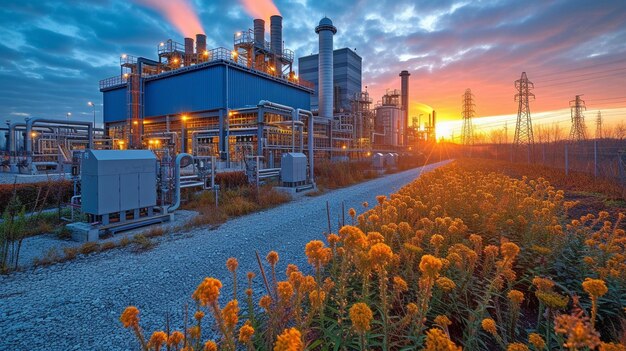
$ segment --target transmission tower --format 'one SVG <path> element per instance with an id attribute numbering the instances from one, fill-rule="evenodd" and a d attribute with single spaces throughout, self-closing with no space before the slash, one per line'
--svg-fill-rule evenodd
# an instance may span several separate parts
<path id="1" fill-rule="evenodd" d="M 583 111 L 586 110 L 585 102 L 579 97 L 582 95 L 576 95 L 575 100 L 570 101 L 571 114 L 571 118 L 572 124 L 569 137 L 570 141 L 581 141 L 586 140 L 586 127 L 585 125 Z"/>
<path id="2" fill-rule="evenodd" d="M 603 138 L 602 123 L 602 116 L 600 111 L 599 110 L 596 119 L 596 127 L 595 138 L 597 139 L 601 139 Z"/>
<path id="3" fill-rule="evenodd" d="M 526 72 L 522 72 L 520 79 L 515 81 L 515 87 L 517 92 L 514 100 L 518 102 L 518 112 L 513 145 L 518 146 L 525 146 L 532 147 L 534 144 L 534 140 L 529 103 L 530 99 L 534 100 L 535 96 L 534 94 L 530 92 L 534 88 L 534 84 L 527 78 Z"/>
<path id="4" fill-rule="evenodd" d="M 462 116 L 463 120 L 462 131 L 462 135 L 461 137 L 463 145 L 469 145 L 473 144 L 473 133 L 472 118 L 475 114 L 473 99 L 473 94 L 471 93 L 471 89 L 466 89 L 466 90 L 463 96 L 463 105 Z"/>

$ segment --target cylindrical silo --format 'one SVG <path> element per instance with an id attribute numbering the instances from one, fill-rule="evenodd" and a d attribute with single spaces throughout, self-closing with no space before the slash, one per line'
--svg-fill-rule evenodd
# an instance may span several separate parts
<path id="1" fill-rule="evenodd" d="M 270 47 L 271 51 L 275 58 L 274 62 L 275 68 L 275 73 L 280 76 L 282 72 L 282 64 L 280 58 L 282 55 L 283 48 L 282 45 L 282 17 L 278 15 L 274 15 L 270 17 L 270 40 L 271 38 Z"/>
<path id="2" fill-rule="evenodd" d="M 206 35 L 202 34 L 196 34 L 196 54 L 200 55 L 204 55 L 204 53 L 206 50 L 206 39 L 207 39 Z"/>
<path id="3" fill-rule="evenodd" d="M 325 16 L 319 23 L 315 30 L 319 37 L 318 73 L 318 98 L 319 110 L 318 115 L 332 120 L 333 114 L 333 37 L 337 30 L 333 25 L 332 21 Z"/>
<path id="4" fill-rule="evenodd" d="M 254 19 L 253 23 L 254 25 L 254 38 L 255 46 L 259 48 L 264 48 L 265 30 L 265 21 L 262 19 Z"/>

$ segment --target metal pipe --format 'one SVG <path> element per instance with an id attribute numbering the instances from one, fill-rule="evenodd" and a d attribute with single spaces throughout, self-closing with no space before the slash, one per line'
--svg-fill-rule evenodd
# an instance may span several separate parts
<path id="1" fill-rule="evenodd" d="M 166 208 L 167 213 L 171 213 L 179 208 L 181 200 L 180 197 L 180 165 L 183 158 L 188 157 L 193 158 L 190 154 L 185 153 L 181 153 L 176 156 L 174 170 L 175 186 L 175 200 L 173 204 Z"/>
<path id="2" fill-rule="evenodd" d="M 308 133 L 307 137 L 309 157 L 309 167 L 310 175 L 309 179 L 311 184 L 314 184 L 314 150 L 313 152 L 314 120 L 313 115 L 311 111 L 302 109 L 296 109 L 298 117 L 301 114 L 308 116 Z"/>

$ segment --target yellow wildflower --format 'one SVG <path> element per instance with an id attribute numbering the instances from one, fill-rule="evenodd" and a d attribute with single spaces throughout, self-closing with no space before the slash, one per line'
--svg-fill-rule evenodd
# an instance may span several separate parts
<path id="1" fill-rule="evenodd" d="M 603 280 L 599 279 L 594 279 L 586 278 L 582 284 L 584 291 L 588 293 L 592 298 L 596 298 L 605 295 L 608 291 L 606 284 Z"/>
<path id="2" fill-rule="evenodd" d="M 445 315 L 439 315 L 435 317 L 434 322 L 436 324 L 444 328 L 451 325 L 452 323 L 449 318 Z"/>
<path id="3" fill-rule="evenodd" d="M 277 337 L 276 343 L 274 347 L 274 351 L 300 351 L 304 350 L 304 345 L 301 339 L 301 333 L 295 328 L 291 328 L 289 329 L 285 329 L 282 334 Z"/>
<path id="4" fill-rule="evenodd" d="M 561 295 L 555 292 L 551 291 L 543 291 L 539 290 L 535 292 L 536 297 L 546 306 L 555 309 L 561 309 L 561 310 L 566 308 L 569 301 L 569 297 L 567 296 Z"/>
<path id="5" fill-rule="evenodd" d="M 398 276 L 394 276 L 396 277 L 393 277 L 393 287 L 396 292 L 400 293 L 408 291 L 408 285 L 405 280 Z"/>
<path id="6" fill-rule="evenodd" d="M 377 243 L 370 248 L 369 252 L 369 256 L 372 262 L 377 266 L 382 267 L 389 263 L 389 262 L 393 256 L 393 252 L 389 246 L 383 243 Z"/>
<path id="7" fill-rule="evenodd" d="M 184 334 L 179 331 L 174 331 L 168 338 L 167 342 L 168 346 L 177 348 L 180 343 L 184 340 Z"/>
<path id="8" fill-rule="evenodd" d="M 270 306 L 272 302 L 271 296 L 265 295 L 261 297 L 259 301 L 259 306 L 266 310 L 267 311 L 269 311 Z"/>
<path id="9" fill-rule="evenodd" d="M 133 327 L 137 327 L 139 322 L 139 316 L 138 318 L 139 311 L 136 307 L 132 306 L 128 306 L 123 312 L 120 317 L 120 320 L 125 328 Z"/>
<path id="10" fill-rule="evenodd" d="M 546 291 L 550 290 L 554 287 L 555 283 L 551 280 L 549 278 L 535 277 L 534 277 L 532 281 L 532 284 L 536 286 L 538 290 L 542 291 Z"/>
<path id="11" fill-rule="evenodd" d="M 438 275 L 443 265 L 442 261 L 434 256 L 430 255 L 424 255 L 421 259 L 419 266 L 421 272 L 429 277 L 434 278 Z"/>
<path id="12" fill-rule="evenodd" d="M 362 333 L 370 329 L 370 323 L 373 317 L 373 314 L 370 308 L 364 303 L 356 303 L 349 309 L 349 315 L 353 325 L 357 332 Z"/>
<path id="13" fill-rule="evenodd" d="M 533 345 L 537 350 L 542 350 L 544 349 L 546 345 L 545 341 L 542 336 L 536 333 L 530 333 L 528 337 L 529 343 Z"/>
<path id="14" fill-rule="evenodd" d="M 507 346 L 507 351 L 529 351 L 529 347 L 521 343 L 512 343 Z"/>
<path id="15" fill-rule="evenodd" d="M 314 310 L 315 309 L 319 309 L 322 305 L 325 299 L 326 295 L 325 291 L 320 291 L 318 295 L 318 290 L 314 290 L 309 293 L 309 297 L 310 303 Z"/>
<path id="16" fill-rule="evenodd" d="M 510 290 L 507 296 L 508 299 L 515 304 L 519 305 L 523 302 L 524 298 L 524 294 L 520 291 L 516 290 Z"/>
<path id="17" fill-rule="evenodd" d="M 353 218 L 356 216 L 356 210 L 354 208 L 350 208 L 349 211 L 349 216 Z"/>
<path id="18" fill-rule="evenodd" d="M 432 328 L 426 332 L 426 336 L 425 347 L 422 351 L 462 351 L 462 348 L 458 346 L 453 342 L 449 338 L 445 332 L 438 328 Z"/>
<path id="19" fill-rule="evenodd" d="M 306 244 L 305 253 L 308 258 L 308 262 L 312 265 L 317 269 L 318 269 L 324 266 L 330 261 L 331 255 L 331 248 L 325 248 L 323 242 L 318 240 L 313 240 Z"/>
<path id="20" fill-rule="evenodd" d="M 217 351 L 217 345 L 215 342 L 211 341 L 207 341 L 204 345 L 204 351 Z"/>
<path id="21" fill-rule="evenodd" d="M 224 321 L 226 327 L 231 329 L 235 327 L 238 322 L 238 317 L 239 309 L 237 300 L 230 300 L 226 305 L 222 311 L 222 317 Z"/>
<path id="22" fill-rule="evenodd" d="M 226 266 L 229 271 L 232 272 L 236 271 L 236 270 L 238 266 L 238 262 L 236 258 L 232 257 L 226 261 Z"/>
<path id="23" fill-rule="evenodd" d="M 167 340 L 167 335 L 165 332 L 161 331 L 155 331 L 150 338 L 148 343 L 148 347 L 154 349 L 155 351 L 159 351 L 161 347 Z"/>
<path id="24" fill-rule="evenodd" d="M 248 323 L 246 323 L 240 328 L 239 335 L 239 341 L 244 344 L 248 344 L 250 342 L 253 335 L 255 331 L 253 327 Z"/>
<path id="25" fill-rule="evenodd" d="M 270 251 L 267 256 L 266 258 L 270 265 L 275 266 L 279 259 L 279 257 L 278 253 L 274 251 Z"/>
<path id="26" fill-rule="evenodd" d="M 601 342 L 599 349 L 599 351 L 626 351 L 626 345 L 614 343 L 607 343 Z"/>
<path id="27" fill-rule="evenodd" d="M 194 318 L 199 321 L 203 319 L 205 315 L 205 313 L 201 311 L 196 311 L 194 315 Z"/>
<path id="28" fill-rule="evenodd" d="M 282 281 L 277 283 L 277 289 L 279 301 L 288 302 L 291 298 L 292 297 L 294 292 L 293 287 L 290 282 L 286 281 Z"/>
<path id="29" fill-rule="evenodd" d="M 447 292 L 452 290 L 456 288 L 456 285 L 454 281 L 446 277 L 438 277 L 436 281 L 436 285 L 443 290 Z"/>
<path id="30" fill-rule="evenodd" d="M 503 257 L 510 260 L 514 259 L 518 254 L 520 250 L 518 246 L 515 244 L 511 242 L 506 242 L 501 245 L 500 250 Z"/>
<path id="31" fill-rule="evenodd" d="M 486 318 L 482 320 L 481 325 L 484 330 L 493 335 L 497 335 L 497 329 L 496 324 L 494 320 L 490 318 Z"/>
<path id="32" fill-rule="evenodd" d="M 205 306 L 213 303 L 217 301 L 222 287 L 222 283 L 218 280 L 213 278 L 205 278 L 203 282 L 200 284 L 192 295 L 193 299 L 199 302 Z"/>

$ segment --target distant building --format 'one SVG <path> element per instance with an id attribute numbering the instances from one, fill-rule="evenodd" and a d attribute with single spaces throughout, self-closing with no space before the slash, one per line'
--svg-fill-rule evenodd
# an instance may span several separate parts
<path id="1" fill-rule="evenodd" d="M 354 51 L 348 48 L 333 50 L 334 104 L 334 108 L 335 112 L 348 112 L 351 108 L 350 100 L 357 93 L 362 92 L 362 58 Z M 318 110 L 318 54 L 298 58 L 298 63 L 299 77 L 315 84 L 315 93 L 311 98 L 311 110 Z"/>

